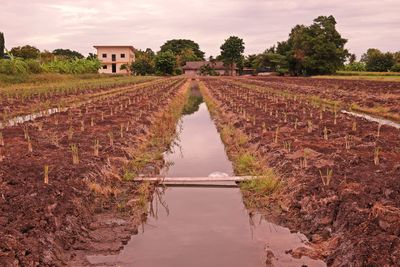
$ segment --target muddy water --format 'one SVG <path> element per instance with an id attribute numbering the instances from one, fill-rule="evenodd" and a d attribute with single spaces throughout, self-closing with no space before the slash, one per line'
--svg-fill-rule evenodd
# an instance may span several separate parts
<path id="1" fill-rule="evenodd" d="M 177 127 L 179 133 L 177 138 L 169 151 L 164 156 L 165 160 L 173 165 L 162 171 L 162 174 L 172 177 L 178 177 L 187 176 L 191 177 L 198 176 L 198 177 L 219 174 L 233 175 L 233 167 L 227 156 L 219 134 L 211 118 L 206 105 L 202 100 L 202 96 L 196 95 L 200 93 L 194 90 L 189 101 L 185 108 L 185 113 Z"/>
<path id="2" fill-rule="evenodd" d="M 243 204 L 239 188 L 168 187 L 160 197 L 155 197 L 152 205 L 154 212 L 143 225 L 143 231 L 132 238 L 118 255 L 102 255 L 88 256 L 88 260 L 97 266 L 142 266 L 151 267 L 156 266 L 181 267 L 214 267 L 229 266 L 233 267 L 284 266 L 326 266 L 323 262 L 304 257 L 297 259 L 290 256 L 286 251 L 307 245 L 305 236 L 298 233 L 292 233 L 287 229 L 271 223 L 263 219 L 258 215 L 249 215 Z M 180 133 L 170 152 L 166 153 L 165 157 L 174 163 L 169 169 L 164 170 L 164 174 L 170 176 L 212 176 L 228 174 L 233 174 L 232 165 L 228 159 L 216 128 L 210 117 L 206 105 L 199 99 L 192 99 L 192 105 L 185 109 L 185 114 L 179 126 Z M 267 261 L 275 265 L 266 265 Z"/>

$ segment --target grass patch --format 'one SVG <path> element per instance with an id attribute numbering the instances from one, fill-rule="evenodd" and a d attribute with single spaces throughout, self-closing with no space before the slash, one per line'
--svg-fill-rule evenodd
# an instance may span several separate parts
<path id="1" fill-rule="evenodd" d="M 253 176 L 257 178 L 239 183 L 244 196 L 244 202 L 249 209 L 260 204 L 260 198 L 267 198 L 275 192 L 282 184 L 280 178 L 273 169 L 267 166 L 266 161 L 248 142 L 249 138 L 246 134 L 229 123 L 222 126 L 217 124 L 220 131 L 221 138 L 226 147 L 228 155 L 233 164 L 236 175 L 247 176 Z M 210 95 L 207 88 L 202 82 L 200 85 L 200 90 L 213 118 L 216 119 L 222 119 L 223 114 L 218 108 L 218 106 Z"/>

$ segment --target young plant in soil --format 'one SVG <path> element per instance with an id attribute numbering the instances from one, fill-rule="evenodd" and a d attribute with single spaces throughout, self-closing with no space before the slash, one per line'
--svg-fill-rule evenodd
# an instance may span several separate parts
<path id="1" fill-rule="evenodd" d="M 47 184 L 49 183 L 49 167 L 50 166 L 46 165 L 44 167 L 44 183 Z"/>
<path id="2" fill-rule="evenodd" d="M 331 169 L 326 169 L 326 174 L 323 175 L 322 171 L 320 169 L 319 171 L 322 182 L 324 186 L 329 186 L 330 183 L 333 175 L 333 170 Z"/>
<path id="3" fill-rule="evenodd" d="M 78 148 L 76 144 L 72 144 L 70 147 L 72 155 L 73 166 L 74 165 L 78 165 L 79 163 L 79 159 Z"/>
<path id="4" fill-rule="evenodd" d="M 100 147 L 99 140 L 95 140 L 94 143 L 94 156 L 98 157 L 99 155 L 99 149 Z"/>
<path id="5" fill-rule="evenodd" d="M 4 138 L 2 132 L 0 132 L 0 146 L 4 146 L 5 145 Z"/>
<path id="6" fill-rule="evenodd" d="M 374 163 L 375 165 L 379 165 L 380 161 L 379 154 L 380 156 L 380 147 L 375 147 L 374 152 Z"/>

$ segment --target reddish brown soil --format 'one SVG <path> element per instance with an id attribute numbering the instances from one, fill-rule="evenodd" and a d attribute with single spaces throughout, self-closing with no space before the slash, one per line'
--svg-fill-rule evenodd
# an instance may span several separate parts
<path id="1" fill-rule="evenodd" d="M 57 266 L 66 265 L 78 259 L 82 250 L 97 251 L 114 251 L 120 249 L 137 227 L 144 215 L 136 209 L 138 184 L 123 182 L 123 167 L 135 156 L 135 152 L 150 135 L 149 128 L 179 90 L 182 84 L 183 79 L 168 79 L 161 83 L 151 84 L 138 88 L 125 89 L 123 93 L 94 101 L 81 107 L 40 119 L 32 123 L 1 129 L 5 146 L 0 148 L 0 266 Z M 79 164 L 73 166 L 70 145 L 75 143 L 79 149 Z M 28 142 L 23 136 L 26 128 L 32 141 L 33 152 L 28 152 Z M 44 183 L 44 165 L 49 165 L 49 184 Z M 99 140 L 100 146 L 99 156 L 94 156 L 94 140 Z M 98 184 L 101 191 L 90 190 L 88 184 Z M 72 140 L 68 140 L 68 130 L 71 126 L 74 130 Z M 114 144 L 110 146 L 109 137 L 111 131 L 114 137 Z M 116 209 L 125 211 L 116 217 L 122 220 L 114 218 Z M 157 173 L 157 167 L 146 169 Z M 82 132 L 80 127 L 83 119 L 85 126 Z M 123 124 L 123 138 L 119 135 Z M 95 125 L 91 126 L 92 117 Z M 40 123 L 44 128 L 39 130 Z M 129 129 L 125 128 L 129 121 Z M 103 113 L 104 120 L 100 119 Z"/>
<path id="2" fill-rule="evenodd" d="M 220 126 L 229 123 L 242 130 L 250 137 L 250 145 L 256 146 L 258 151 L 268 159 L 269 166 L 274 167 L 281 175 L 284 186 L 273 198 L 266 199 L 264 203 L 259 203 L 261 210 L 277 216 L 278 222 L 296 230 L 300 230 L 308 236 L 329 266 L 400 266 L 400 131 L 388 126 L 381 126 L 379 139 L 377 135 L 378 124 L 341 114 L 337 118 L 337 124 L 334 124 L 334 112 L 324 111 L 320 120 L 321 108 L 312 106 L 307 103 L 270 95 L 266 92 L 243 88 L 226 80 L 209 78 L 204 81 L 223 114 L 217 122 Z M 334 170 L 330 185 L 324 185 L 319 172 L 326 174 L 327 169 Z M 379 165 L 374 165 L 374 150 L 380 146 Z M 345 135 L 353 137 L 350 149 L 345 148 Z M 307 167 L 301 166 L 300 161 L 307 156 Z M 308 134 L 307 127 L 308 121 L 312 122 L 312 132 Z M 274 142 L 275 133 L 279 126 L 278 143 Z M 324 126 L 328 131 L 328 140 L 324 140 Z M 290 151 L 283 146 L 288 142 L 292 143 Z M 279 85 L 280 78 L 271 78 Z M 298 119 L 297 129 L 293 126 Z M 357 127 L 353 130 L 354 121 Z M 278 214 L 272 212 L 278 209 Z M 285 79 L 282 86 L 286 86 Z"/>
<path id="3" fill-rule="evenodd" d="M 55 93 L 33 95 L 28 98 L 19 98 L 9 97 L 0 93 L 0 118 L 3 120 L 8 120 L 15 116 L 26 115 L 51 108 L 57 108 L 59 105 L 64 106 L 68 106 L 73 103 L 77 103 L 80 101 L 88 101 L 89 99 L 98 98 L 99 96 L 113 94 L 142 83 L 146 80 L 141 81 L 133 81 L 125 86 L 118 86 L 118 83 L 105 86 L 100 86 L 97 88 L 81 90 L 70 91 L 66 93 L 59 92 Z"/>
<path id="4" fill-rule="evenodd" d="M 355 103 L 362 107 L 366 108 L 383 107 L 387 108 L 389 112 L 400 118 L 400 82 L 372 81 L 333 79 L 303 78 L 289 77 L 245 77 L 238 80 L 248 83 L 254 84 L 273 89 L 308 95 L 315 95 L 327 99 L 340 101 L 346 105 L 350 105 Z"/>

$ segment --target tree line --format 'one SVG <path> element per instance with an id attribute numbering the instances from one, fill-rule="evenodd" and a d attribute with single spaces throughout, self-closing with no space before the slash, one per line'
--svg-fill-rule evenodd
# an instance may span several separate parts
<path id="1" fill-rule="evenodd" d="M 318 16 L 310 26 L 298 25 L 292 28 L 287 40 L 278 42 L 261 53 L 244 56 L 245 42 L 240 38 L 234 35 L 227 38 L 220 47 L 221 53 L 214 59 L 211 55 L 208 60 L 212 62 L 218 60 L 223 61 L 226 68 L 232 72 L 236 71 L 235 66 L 241 71 L 245 69 L 251 69 L 254 73 L 262 71 L 273 71 L 282 75 L 303 76 L 333 74 L 338 70 L 361 71 L 400 71 L 400 51 L 394 53 L 381 51 L 374 48 L 368 49 L 358 62 L 355 55 L 350 53 L 345 47 L 347 41 L 336 29 L 337 22 L 333 16 Z M 132 64 L 121 67 L 129 70 L 136 75 L 178 75 L 183 73 L 182 67 L 189 61 L 203 61 L 205 53 L 201 51 L 198 43 L 187 39 L 173 39 L 165 42 L 157 53 L 149 48 L 135 51 L 136 60 Z M 57 60 L 85 60 L 84 56 L 76 51 L 65 49 L 57 49 L 51 52 L 46 50 L 42 52 L 33 46 L 26 45 L 21 47 L 15 47 L 10 50 L 10 55 L 27 60 L 38 60 L 42 63 L 48 63 Z M 206 74 L 212 75 L 217 74 L 211 64 L 203 67 L 201 71 Z M 4 58 L 4 35 L 0 32 L 0 58 Z M 96 60 L 96 55 L 90 53 L 86 60 Z M 28 61 L 30 65 L 34 65 L 33 61 Z"/>

